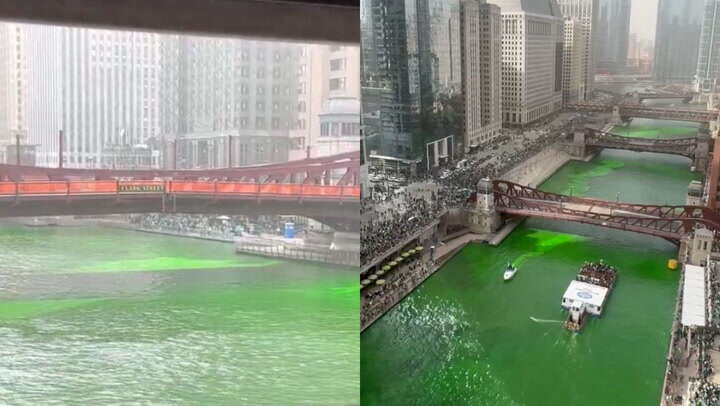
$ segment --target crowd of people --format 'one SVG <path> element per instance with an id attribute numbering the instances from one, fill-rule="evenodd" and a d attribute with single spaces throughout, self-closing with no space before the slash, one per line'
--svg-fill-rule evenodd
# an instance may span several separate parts
<path id="1" fill-rule="evenodd" d="M 573 119 L 556 125 L 551 125 L 541 130 L 534 130 L 532 137 L 525 138 L 523 134 L 506 135 L 480 147 L 484 153 L 464 158 L 462 166 L 455 162 L 451 162 L 447 165 L 448 169 L 415 180 L 420 182 L 432 182 L 440 188 L 431 198 L 408 196 L 402 193 L 392 194 L 384 194 L 379 198 L 375 195 L 365 198 L 361 206 L 361 212 L 363 216 L 376 210 L 378 205 L 388 205 L 389 200 L 393 209 L 385 210 L 384 215 L 365 216 L 370 218 L 364 218 L 361 234 L 361 264 L 367 264 L 428 225 L 445 210 L 466 207 L 478 181 L 484 178 L 497 179 L 513 168 L 561 139 L 574 124 Z M 521 147 L 493 153 L 488 151 L 495 151 L 512 140 L 517 138 Z"/>
<path id="2" fill-rule="evenodd" d="M 705 381 L 700 381 L 695 388 L 690 398 L 689 405 L 708 406 L 720 406 L 720 385 Z"/>
<path id="3" fill-rule="evenodd" d="M 431 273 L 434 267 L 432 261 L 423 261 L 421 256 L 416 259 L 406 263 L 389 273 L 385 278 L 385 284 L 371 286 L 361 291 L 361 326 L 365 326 L 377 317 L 383 314 L 408 293 Z"/>
<path id="4" fill-rule="evenodd" d="M 363 222 L 361 229 L 361 250 L 360 254 L 361 264 L 368 263 L 381 254 L 386 252 L 404 240 L 410 235 L 425 227 L 433 221 L 441 209 L 437 196 L 433 195 L 429 201 L 423 197 L 407 196 L 403 199 L 398 199 L 398 206 L 385 208 L 382 212 L 375 213 L 373 218 Z"/>
<path id="5" fill-rule="evenodd" d="M 604 287 L 609 288 L 614 284 L 617 274 L 616 268 L 610 265 L 606 264 L 602 260 L 599 262 L 584 262 L 578 275 L 578 280 L 596 284 Z"/>
<path id="6" fill-rule="evenodd" d="M 285 219 L 278 217 L 263 216 L 252 218 L 245 216 L 217 216 L 165 213 L 155 213 L 153 214 L 145 214 L 131 215 L 129 219 L 131 224 L 147 230 L 160 231 L 183 234 L 191 234 L 208 237 L 221 238 L 231 240 L 234 236 L 250 232 L 257 234 L 261 233 L 280 234 L 284 229 Z M 302 230 L 303 224 L 295 224 L 296 232 Z"/>
<path id="7" fill-rule="evenodd" d="M 699 328 L 683 326 L 680 322 L 680 317 L 682 310 L 683 291 L 679 289 L 678 306 L 675 316 L 671 341 L 671 347 L 666 374 L 665 397 L 665 404 L 684 404 L 710 406 L 720 406 L 720 385 L 713 383 L 715 371 L 713 364 L 713 354 L 717 354 L 720 350 L 720 329 L 718 329 L 717 302 L 717 294 L 720 284 L 711 265 L 710 271 L 706 275 L 709 288 L 706 293 L 709 305 L 709 325 Z M 687 394 L 690 399 L 685 399 L 687 403 L 682 402 Z M 691 383 L 689 392 L 687 383 Z"/>

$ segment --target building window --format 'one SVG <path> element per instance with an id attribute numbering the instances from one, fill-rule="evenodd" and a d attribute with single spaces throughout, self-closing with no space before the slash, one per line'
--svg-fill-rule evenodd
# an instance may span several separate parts
<path id="1" fill-rule="evenodd" d="M 345 89 L 345 78 L 335 78 L 330 80 L 330 90 L 340 90 Z"/>
<path id="2" fill-rule="evenodd" d="M 345 69 L 345 59 L 341 58 L 339 59 L 334 59 L 330 61 L 330 71 L 341 71 Z"/>
<path id="3" fill-rule="evenodd" d="M 300 101 L 299 103 L 298 101 L 298 106 L 297 111 L 300 112 L 305 112 L 306 110 L 306 103 L 304 101 Z"/>
<path id="4" fill-rule="evenodd" d="M 320 132 L 320 136 L 321 136 L 325 137 L 330 135 L 329 132 L 329 123 L 322 123 L 321 126 Z"/>

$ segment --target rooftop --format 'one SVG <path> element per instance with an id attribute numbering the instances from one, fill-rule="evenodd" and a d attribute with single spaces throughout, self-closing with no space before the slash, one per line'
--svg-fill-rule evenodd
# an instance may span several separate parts
<path id="1" fill-rule="evenodd" d="M 599 307 L 602 306 L 608 292 L 607 288 L 575 280 L 572 280 L 563 297 L 575 301 L 579 301 L 591 305 Z"/>

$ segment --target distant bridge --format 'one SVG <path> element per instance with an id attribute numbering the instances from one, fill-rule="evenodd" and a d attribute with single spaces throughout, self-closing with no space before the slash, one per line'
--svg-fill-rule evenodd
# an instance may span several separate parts
<path id="1" fill-rule="evenodd" d="M 649 152 L 681 155 L 693 159 L 695 155 L 698 141 L 697 137 L 666 139 L 653 139 L 622 136 L 589 128 L 584 139 L 587 146 L 604 148 L 628 150 L 640 152 Z"/>
<path id="2" fill-rule="evenodd" d="M 684 103 L 688 103 L 693 99 L 694 95 L 690 94 L 656 93 L 636 93 L 634 96 L 638 102 L 645 100 L 668 99 L 681 99 Z"/>
<path id="3" fill-rule="evenodd" d="M 720 216 L 712 210 L 704 207 L 634 204 L 576 197 L 547 192 L 506 181 L 493 181 L 493 192 L 496 211 L 506 214 L 569 221 L 634 232 L 664 238 L 677 243 L 683 237 L 698 227 L 706 228 L 714 232 L 720 231 Z"/>
<path id="4" fill-rule="evenodd" d="M 566 106 L 567 109 L 580 112 L 597 112 L 616 113 L 624 120 L 631 118 L 644 118 L 696 122 L 705 123 L 718 120 L 719 114 L 717 111 L 651 107 L 638 104 L 624 104 L 618 105 L 598 103 L 578 103 L 576 104 L 570 104 Z"/>

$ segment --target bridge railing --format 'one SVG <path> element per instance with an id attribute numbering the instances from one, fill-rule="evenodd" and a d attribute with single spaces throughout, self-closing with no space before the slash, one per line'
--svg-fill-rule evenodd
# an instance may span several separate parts
<path id="1" fill-rule="evenodd" d="M 359 199 L 361 187 L 354 185 L 346 186 L 332 185 L 269 183 L 265 184 L 253 183 L 198 181 L 30 181 L 28 182 L 0 182 L 0 197 L 45 196 L 102 195 L 148 194 L 197 194 L 247 196 L 327 198 L 336 198 L 346 200 Z"/>

